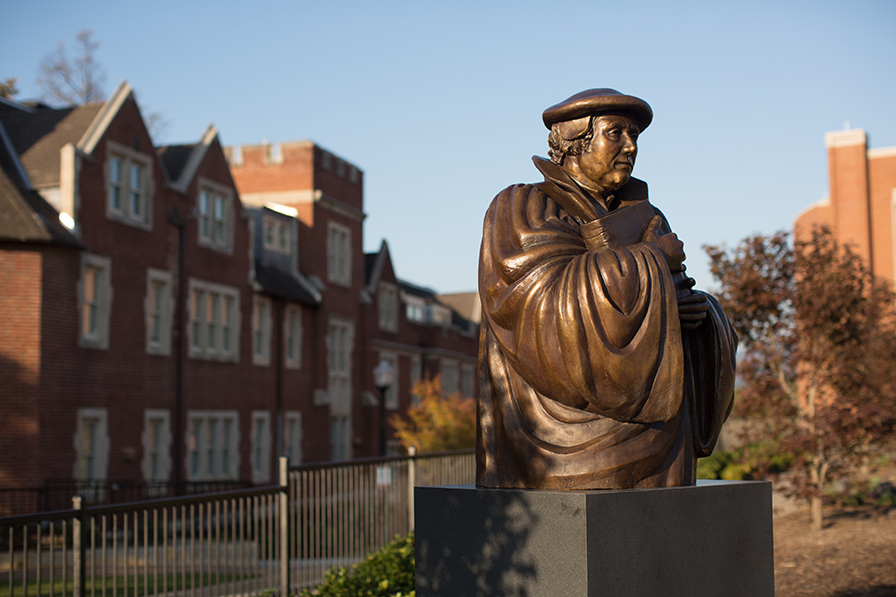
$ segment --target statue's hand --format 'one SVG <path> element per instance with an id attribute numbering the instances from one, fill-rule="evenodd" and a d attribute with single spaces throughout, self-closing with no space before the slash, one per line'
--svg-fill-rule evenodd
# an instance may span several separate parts
<path id="1" fill-rule="evenodd" d="M 676 234 L 671 232 L 667 234 L 660 234 L 659 229 L 662 223 L 662 218 L 658 215 L 653 217 L 644 234 L 643 241 L 654 244 L 663 254 L 670 271 L 673 273 L 679 272 L 684 270 L 683 265 L 685 258 L 685 253 L 683 249 L 683 242 L 679 240 Z"/>
<path id="2" fill-rule="evenodd" d="M 693 290 L 690 294 L 678 297 L 677 301 L 678 303 L 679 318 L 681 323 L 681 327 L 685 329 L 693 329 L 698 327 L 706 317 L 710 304 L 705 294 L 699 291 Z"/>

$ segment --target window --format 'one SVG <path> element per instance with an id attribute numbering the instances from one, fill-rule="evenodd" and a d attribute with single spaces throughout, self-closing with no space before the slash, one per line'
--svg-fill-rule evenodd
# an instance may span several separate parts
<path id="1" fill-rule="evenodd" d="M 238 449 L 239 444 L 238 417 L 236 411 L 188 411 L 187 454 L 187 472 L 189 480 L 194 481 L 225 479 L 238 479 L 239 458 Z"/>
<path id="2" fill-rule="evenodd" d="M 166 481 L 170 478 L 171 464 L 169 455 L 171 443 L 170 426 L 170 415 L 168 410 L 146 409 L 144 417 L 144 429 L 142 441 L 143 447 L 143 457 L 142 468 L 144 480 L 151 482 Z"/>
<path id="3" fill-rule="evenodd" d="M 381 330 L 396 332 L 398 328 L 398 321 L 397 317 L 398 305 L 398 290 L 395 285 L 387 283 L 381 283 L 379 287 L 378 296 L 379 326 Z"/>
<path id="4" fill-rule="evenodd" d="M 81 481 L 106 479 L 109 449 L 109 441 L 107 429 L 107 408 L 79 408 L 77 412 L 76 432 L 74 438 L 74 445 L 76 456 L 73 477 Z"/>
<path id="5" fill-rule="evenodd" d="M 106 168 L 107 190 L 107 217 L 127 224 L 149 229 L 151 225 L 151 213 L 153 189 L 151 174 L 152 158 L 148 155 L 112 141 L 107 141 L 108 156 Z"/>
<path id="6" fill-rule="evenodd" d="M 253 301 L 252 337 L 253 345 L 253 364 L 260 365 L 270 365 L 271 329 L 271 301 L 267 298 L 255 294 Z"/>
<path id="7" fill-rule="evenodd" d="M 232 204 L 232 190 L 213 182 L 200 178 L 197 211 L 199 234 L 199 244 L 210 248 L 230 252 L 232 244 L 233 219 Z"/>
<path id="8" fill-rule="evenodd" d="M 264 217 L 263 222 L 263 244 L 265 249 L 285 254 L 291 254 L 292 223 L 269 217 Z"/>
<path id="9" fill-rule="evenodd" d="M 410 296 L 405 296 L 406 308 L 406 316 L 409 321 L 422 322 L 425 320 L 425 303 L 421 298 Z"/>
<path id="10" fill-rule="evenodd" d="M 302 336 L 303 332 L 302 323 L 302 312 L 299 306 L 295 305 L 290 305 L 285 308 L 284 323 L 284 353 L 285 367 L 291 369 L 297 369 L 301 368 L 302 352 Z"/>
<path id="11" fill-rule="evenodd" d="M 331 456 L 334 460 L 351 459 L 351 415 L 352 395 L 351 376 L 352 366 L 351 357 L 353 345 L 354 325 L 350 320 L 333 317 L 329 322 L 327 338 L 329 388 L 327 393 L 330 400 L 331 426 Z"/>
<path id="12" fill-rule="evenodd" d="M 171 355 L 171 342 L 172 300 L 171 296 L 172 278 L 170 272 L 149 268 L 147 272 L 147 293 L 145 299 L 146 329 L 146 350 L 148 354 Z"/>
<path id="13" fill-rule="evenodd" d="M 341 461 L 351 459 L 351 420 L 350 416 L 344 415 L 333 415 L 331 418 L 331 461 Z"/>
<path id="14" fill-rule="evenodd" d="M 271 439 L 270 434 L 270 413 L 266 411 L 252 411 L 252 420 L 251 450 L 252 480 L 254 484 L 270 482 Z"/>
<path id="15" fill-rule="evenodd" d="M 239 294 L 236 288 L 191 279 L 189 283 L 189 302 L 190 324 L 188 332 L 191 357 L 213 360 L 238 361 L 239 331 Z"/>
<path id="16" fill-rule="evenodd" d="M 454 359 L 441 359 L 440 369 L 441 391 L 448 395 L 453 395 L 459 391 L 459 379 L 458 362 Z"/>
<path id="17" fill-rule="evenodd" d="M 395 353 L 387 352 L 380 352 L 380 360 L 385 361 L 392 367 L 394 372 L 393 377 L 393 382 L 386 391 L 385 402 L 385 407 L 390 410 L 397 410 L 399 405 L 399 362 Z"/>
<path id="18" fill-rule="evenodd" d="M 303 457 L 302 442 L 303 438 L 302 419 L 302 413 L 298 411 L 286 411 L 285 416 L 286 425 L 285 434 L 286 445 L 284 448 L 284 455 L 288 458 L 290 466 L 301 463 Z"/>
<path id="19" fill-rule="evenodd" d="M 109 325 L 111 310 L 112 293 L 111 282 L 111 259 L 89 254 L 83 254 L 82 259 L 82 272 L 79 291 L 80 303 L 80 346 L 85 347 L 107 349 L 109 345 Z"/>
<path id="20" fill-rule="evenodd" d="M 409 386 L 411 389 L 411 404 L 414 406 L 418 406 L 421 400 L 420 396 L 413 392 L 416 385 L 422 378 L 422 361 L 421 356 L 417 354 L 413 354 L 410 358 L 409 379 Z"/>
<path id="21" fill-rule="evenodd" d="M 471 363 L 461 363 L 461 378 L 460 389 L 463 398 L 471 398 L 475 397 L 476 365 Z"/>
<path id="22" fill-rule="evenodd" d="M 351 237 L 349 228 L 330 221 L 328 229 L 328 242 L 327 246 L 328 258 L 328 277 L 330 281 L 346 286 L 351 285 Z"/>

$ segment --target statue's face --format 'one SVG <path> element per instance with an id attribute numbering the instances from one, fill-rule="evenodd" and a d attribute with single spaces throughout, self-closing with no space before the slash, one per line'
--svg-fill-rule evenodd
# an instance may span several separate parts
<path id="1" fill-rule="evenodd" d="M 578 156 L 578 163 L 581 174 L 596 188 L 606 192 L 615 191 L 625 184 L 631 176 L 637 153 L 637 140 L 640 130 L 633 120 L 623 115 L 598 116 L 594 121 L 594 133 L 589 150 Z"/>

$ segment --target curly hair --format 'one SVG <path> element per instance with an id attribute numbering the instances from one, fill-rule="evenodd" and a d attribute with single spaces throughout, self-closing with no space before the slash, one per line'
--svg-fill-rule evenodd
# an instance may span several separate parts
<path id="1" fill-rule="evenodd" d="M 549 134 L 548 141 L 550 148 L 548 154 L 552 162 L 558 165 L 562 165 L 567 155 L 580 155 L 589 149 L 594 135 L 594 116 L 588 117 L 587 125 L 581 130 L 577 130 L 571 134 L 569 130 L 560 130 L 568 127 L 566 122 L 553 123 Z"/>

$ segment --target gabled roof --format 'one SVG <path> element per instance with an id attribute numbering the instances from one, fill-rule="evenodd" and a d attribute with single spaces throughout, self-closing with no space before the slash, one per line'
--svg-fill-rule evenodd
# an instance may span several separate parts
<path id="1" fill-rule="evenodd" d="M 56 242 L 77 247 L 82 246 L 74 235 L 60 223 L 58 212 L 28 185 L 27 176 L 23 177 L 18 159 L 7 143 L 0 143 L 0 240 L 23 242 Z M 0 123 L 0 137 L 4 137 L 3 125 Z"/>
<path id="2" fill-rule="evenodd" d="M 387 261 L 391 261 L 391 258 L 387 242 L 382 240 L 379 252 L 373 253 L 368 253 L 364 255 L 365 261 L 365 288 L 367 292 L 373 295 L 380 280 Z"/>
<path id="3" fill-rule="evenodd" d="M 105 104 L 101 103 L 92 103 L 76 107 L 58 109 L 48 108 L 40 108 L 29 111 L 16 111 L 8 110 L 0 111 L 0 120 L 6 129 L 11 142 L 28 172 L 33 188 L 40 188 L 60 186 L 60 148 L 69 143 L 78 144 Z"/>
<path id="4" fill-rule="evenodd" d="M 199 143 L 165 146 L 157 148 L 156 151 L 168 179 L 169 185 L 176 190 L 186 193 L 208 150 L 217 137 L 217 130 L 211 123 L 204 133 Z"/>

